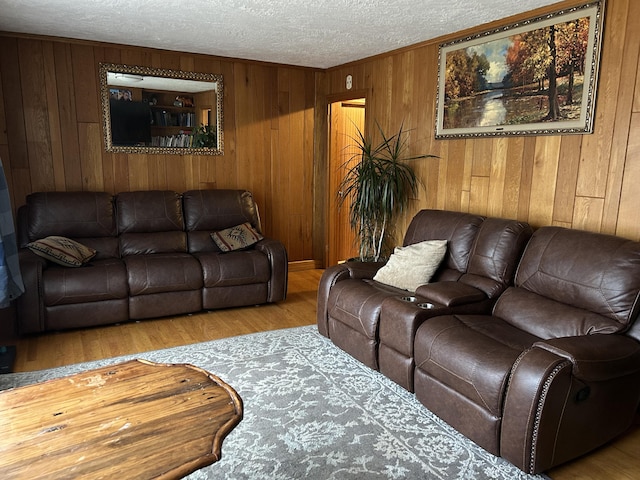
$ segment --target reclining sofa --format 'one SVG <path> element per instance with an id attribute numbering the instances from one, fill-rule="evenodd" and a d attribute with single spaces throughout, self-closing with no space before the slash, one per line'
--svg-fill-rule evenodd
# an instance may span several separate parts
<path id="1" fill-rule="evenodd" d="M 618 237 L 555 227 L 542 227 L 532 234 L 521 254 L 507 259 L 511 265 L 490 309 L 466 314 L 454 310 L 461 292 L 469 292 L 467 276 L 476 271 L 472 259 L 478 254 L 473 240 L 465 273 L 460 270 L 458 279 L 442 277 L 450 268 L 450 251 L 429 284 L 418 287 L 415 292 L 391 291 L 387 286 L 375 284 L 369 269 L 354 262 L 326 270 L 319 298 L 318 329 L 336 344 L 359 358 L 366 343 L 381 372 L 406 387 L 412 387 L 419 402 L 490 453 L 502 456 L 527 473 L 539 473 L 591 451 L 625 431 L 632 423 L 640 402 L 640 325 L 637 320 L 640 310 L 640 243 Z M 348 337 L 347 318 L 357 312 L 367 312 L 369 341 L 364 342 L 364 329 L 360 327 L 361 337 Z M 412 371 L 413 381 L 398 375 L 399 365 L 413 354 Z M 485 284 L 485 277 L 474 273 L 475 287 Z M 475 240 L 481 239 L 481 226 L 492 219 L 480 219 Z M 431 303 L 425 315 L 417 304 Z M 484 300 L 463 296 L 479 306 Z M 395 368 L 388 367 L 393 357 L 398 357 Z M 426 218 L 421 211 L 413 221 Z M 371 295 L 365 298 L 361 290 L 368 289 Z M 348 328 L 358 331 L 352 319 Z M 452 215 L 452 221 L 459 221 L 459 214 Z M 375 290 L 386 293 L 375 296 Z M 424 225 L 426 231 L 434 226 Z"/>
<path id="2" fill-rule="evenodd" d="M 431 240 L 447 240 L 447 248 L 444 258 L 429 283 L 419 287 L 413 293 L 373 280 L 382 263 L 348 262 L 328 268 L 324 273 L 319 284 L 317 318 L 319 332 L 328 337 L 338 346 L 368 366 L 381 372 L 408 390 L 413 391 L 414 350 L 413 339 L 420 324 L 428 318 L 446 313 L 489 313 L 498 296 L 511 284 L 518 259 L 532 233 L 531 227 L 527 223 L 457 212 L 434 210 L 422 210 L 412 219 L 404 239 L 403 246 Z"/>
<path id="3" fill-rule="evenodd" d="M 37 192 L 29 195 L 17 215 L 17 230 L 21 271 L 26 291 L 16 302 L 17 330 L 22 334 L 117 323 L 133 319 L 142 319 L 196 312 L 202 310 L 262 304 L 284 300 L 287 288 L 287 252 L 279 241 L 262 237 L 258 210 L 251 193 L 243 190 L 193 190 L 181 194 L 171 191 L 151 191 L 125 192 L 114 195 L 103 192 Z M 57 244 L 49 250 L 42 248 L 43 240 L 54 237 L 78 243 L 81 252 L 87 249 L 94 255 L 79 265 L 59 261 Z M 211 236 L 248 223 L 254 236 L 252 245 L 220 248 Z M 52 255 L 42 257 L 41 249 Z"/>

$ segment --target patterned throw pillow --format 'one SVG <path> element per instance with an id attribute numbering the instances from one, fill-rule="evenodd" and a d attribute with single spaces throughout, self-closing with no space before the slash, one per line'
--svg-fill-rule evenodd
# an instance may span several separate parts
<path id="1" fill-rule="evenodd" d="M 68 267 L 80 267 L 96 255 L 96 250 L 90 248 L 68 238 L 60 236 L 50 236 L 43 239 L 37 240 L 28 244 L 27 247 L 36 254 L 57 264 Z"/>
<path id="2" fill-rule="evenodd" d="M 236 250 L 248 247 L 256 243 L 264 238 L 261 234 L 252 227 L 250 223 L 247 222 L 224 230 L 212 233 L 211 237 L 219 248 L 224 252 Z"/>

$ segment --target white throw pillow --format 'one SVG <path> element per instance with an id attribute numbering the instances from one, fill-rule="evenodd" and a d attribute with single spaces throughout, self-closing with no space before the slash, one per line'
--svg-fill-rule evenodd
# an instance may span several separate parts
<path id="1" fill-rule="evenodd" d="M 413 292 L 421 285 L 428 283 L 442 261 L 446 252 L 447 246 L 447 240 L 429 240 L 402 247 L 396 247 L 385 266 L 379 269 L 373 279 L 382 283 Z"/>

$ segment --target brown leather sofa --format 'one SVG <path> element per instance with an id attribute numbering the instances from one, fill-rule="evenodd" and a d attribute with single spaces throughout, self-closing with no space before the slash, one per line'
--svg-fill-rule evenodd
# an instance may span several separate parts
<path id="1" fill-rule="evenodd" d="M 500 295 L 491 315 L 449 315 L 432 318 L 418 328 L 415 339 L 415 390 L 417 398 L 430 410 L 485 449 L 508 460 L 527 473 L 539 473 L 595 449 L 626 430 L 632 423 L 640 401 L 640 326 L 637 321 L 640 305 L 640 243 L 616 237 L 555 227 L 543 227 L 536 231 L 526 248 L 518 267 L 515 284 Z"/>
<path id="2" fill-rule="evenodd" d="M 428 318 L 448 313 L 489 313 L 499 294 L 512 283 L 517 262 L 532 232 L 528 224 L 512 220 L 484 217 L 466 213 L 437 210 L 422 210 L 412 219 L 403 242 L 405 246 L 428 240 L 448 240 L 446 256 L 429 284 L 419 287 L 414 294 L 373 280 L 375 272 L 383 265 L 379 263 L 348 262 L 328 268 L 324 273 L 319 284 L 317 318 L 319 332 L 328 337 L 338 346 L 368 366 L 381 372 L 408 390 L 413 391 L 414 348 L 413 339 L 418 326 Z M 421 308 L 429 302 L 432 308 Z"/>
<path id="3" fill-rule="evenodd" d="M 640 402 L 640 243 L 617 237 L 555 227 L 542 227 L 532 235 L 528 226 L 513 222 L 450 212 L 422 211 L 412 220 L 404 244 L 430 239 L 449 239 L 449 250 L 431 283 L 419 287 L 412 293 L 382 285 L 373 280 L 373 273 L 382 265 L 351 262 L 326 269 L 318 289 L 318 331 L 355 357 L 410 390 L 431 411 L 491 453 L 502 456 L 527 473 L 539 473 L 591 451 L 625 431 L 632 424 Z M 429 309 L 419 307 L 426 302 L 432 304 Z"/>
<path id="4" fill-rule="evenodd" d="M 21 269 L 26 291 L 16 302 L 18 330 L 21 334 L 116 323 L 134 319 L 151 318 L 221 308 L 276 302 L 285 299 L 287 287 L 287 252 L 278 240 L 264 238 L 251 247 L 223 253 L 210 237 L 212 233 L 247 222 L 259 231 L 261 227 L 257 207 L 250 192 L 241 190 L 193 190 L 181 194 L 171 191 L 126 192 L 113 195 L 102 192 L 41 192 L 30 194 L 18 212 L 17 229 Z M 40 257 L 27 248 L 27 243 L 50 236 L 64 236 L 96 250 L 96 255 L 86 265 L 76 268 L 62 266 Z"/>

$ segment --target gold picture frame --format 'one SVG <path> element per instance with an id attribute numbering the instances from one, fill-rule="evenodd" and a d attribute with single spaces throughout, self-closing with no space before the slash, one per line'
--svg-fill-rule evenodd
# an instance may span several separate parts
<path id="1" fill-rule="evenodd" d="M 595 107 L 600 53 L 604 23 L 604 0 L 598 0 L 467 37 L 440 45 L 435 137 L 439 139 L 515 135 L 547 135 L 592 133 Z"/>
<path id="2" fill-rule="evenodd" d="M 108 63 L 100 63 L 99 70 L 105 151 L 113 153 L 142 154 L 214 155 L 224 155 L 223 100 L 224 92 L 222 75 Z M 128 96 L 123 93 L 121 97 L 120 92 L 128 92 Z"/>

